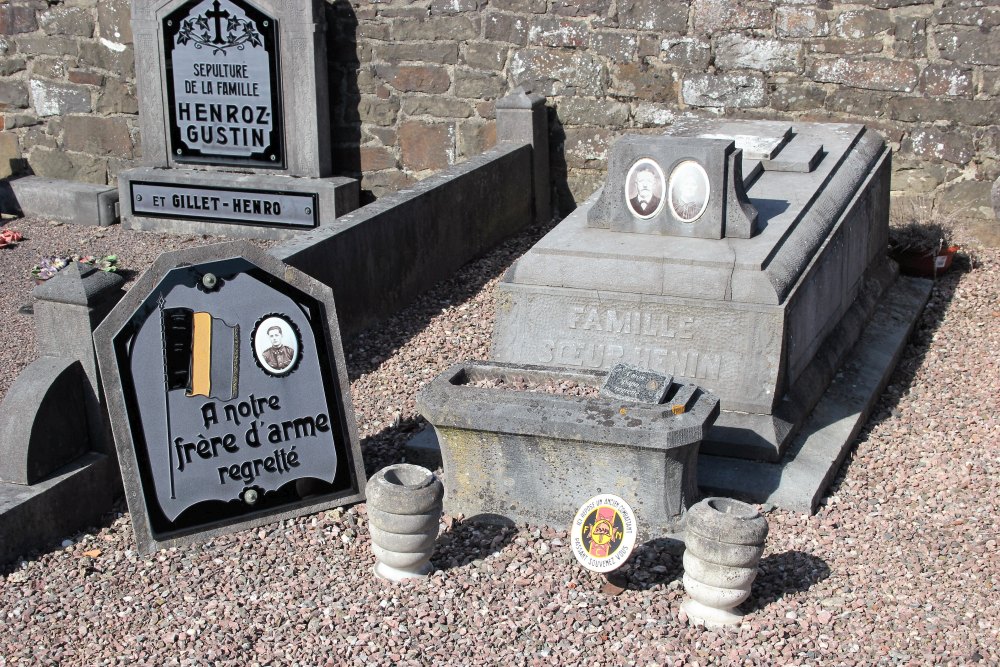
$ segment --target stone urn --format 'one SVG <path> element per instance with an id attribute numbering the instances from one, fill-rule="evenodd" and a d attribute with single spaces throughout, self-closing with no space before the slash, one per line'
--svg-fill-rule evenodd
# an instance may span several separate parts
<path id="1" fill-rule="evenodd" d="M 431 471 L 419 466 L 408 464 L 396 464 L 381 469 L 370 478 L 366 488 L 368 517 L 373 552 L 376 558 L 375 573 L 380 578 L 391 581 L 426 577 L 432 569 L 430 561 L 438 531 L 444 492 L 442 483 Z"/>
<path id="2" fill-rule="evenodd" d="M 692 623 L 701 622 L 710 627 L 739 624 L 743 615 L 735 608 L 749 597 L 768 531 L 767 521 L 754 506 L 728 498 L 713 497 L 704 499 L 689 509 L 686 517 L 683 585 L 689 597 L 681 606 Z"/>

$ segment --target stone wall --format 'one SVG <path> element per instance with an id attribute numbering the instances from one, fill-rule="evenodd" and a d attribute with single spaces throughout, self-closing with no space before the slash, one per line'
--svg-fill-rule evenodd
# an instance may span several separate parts
<path id="1" fill-rule="evenodd" d="M 884 133 L 895 150 L 893 191 L 935 202 L 940 211 L 991 219 L 990 186 L 1000 173 L 1000 8 L 994 0 L 868 0 L 854 4 L 819 0 L 731 1 L 727 0 L 329 0 L 330 76 L 335 105 L 331 115 L 340 174 L 363 175 L 362 187 L 377 196 L 403 187 L 494 144 L 493 100 L 522 83 L 549 97 L 552 157 L 559 207 L 564 213 L 601 183 L 609 144 L 626 131 L 658 131 L 683 115 L 864 122 Z M 0 165 L 45 175 L 104 183 L 139 154 L 127 0 L 11 0 L 0 5 L 0 100 L 5 130 L 0 136 Z"/>

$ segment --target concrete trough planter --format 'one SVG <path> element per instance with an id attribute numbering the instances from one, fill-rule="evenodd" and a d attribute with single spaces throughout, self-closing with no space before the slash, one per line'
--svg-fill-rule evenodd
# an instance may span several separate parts
<path id="1" fill-rule="evenodd" d="M 580 505 L 597 493 L 615 493 L 631 505 L 637 515 L 640 540 L 678 533 L 685 510 L 697 501 L 697 458 L 700 441 L 719 413 L 718 398 L 692 385 L 672 384 L 664 404 L 644 404 L 597 395 L 583 396 L 474 386 L 479 381 L 522 379 L 535 384 L 556 384 L 566 381 L 600 389 L 607 373 L 504 363 L 464 362 L 454 365 L 418 394 L 417 408 L 437 431 L 444 469 L 445 513 L 498 522 L 531 523 L 566 530 Z"/>

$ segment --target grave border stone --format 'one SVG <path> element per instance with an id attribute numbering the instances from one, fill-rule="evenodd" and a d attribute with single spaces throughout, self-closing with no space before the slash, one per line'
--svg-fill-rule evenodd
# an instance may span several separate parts
<path id="1" fill-rule="evenodd" d="M 107 404 L 132 521 L 139 551 L 149 553 L 160 548 L 187 545 L 225 534 L 364 500 L 364 467 L 350 394 L 350 389 L 332 290 L 314 279 L 272 257 L 246 240 L 163 253 L 130 290 L 94 333 Z M 135 440 L 130 425 L 123 381 L 115 349 L 115 338 L 168 273 L 178 267 L 241 258 L 277 279 L 304 293 L 321 304 L 325 311 L 324 339 L 316 344 L 325 344 L 332 362 L 331 376 L 340 389 L 339 403 L 345 436 L 343 465 L 350 477 L 350 488 L 317 498 L 315 502 L 307 498 L 295 503 L 242 518 L 238 517 L 165 534 L 155 532 L 146 506 L 147 494 L 143 491 Z"/>

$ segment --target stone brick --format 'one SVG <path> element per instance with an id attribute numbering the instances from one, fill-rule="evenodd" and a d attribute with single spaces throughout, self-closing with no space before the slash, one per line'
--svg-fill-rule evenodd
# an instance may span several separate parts
<path id="1" fill-rule="evenodd" d="M 133 153 L 132 143 L 127 123 L 123 118 L 102 118 L 82 116 L 66 116 L 64 122 L 63 145 L 68 150 L 106 156 L 132 157 Z"/>
<path id="2" fill-rule="evenodd" d="M 606 15 L 611 4 L 611 0 L 554 0 L 550 12 L 560 16 L 581 17 L 602 16 Z"/>
<path id="3" fill-rule="evenodd" d="M 475 103 L 476 112 L 480 118 L 490 120 L 495 119 L 495 101 L 489 100 L 483 100 Z"/>
<path id="4" fill-rule="evenodd" d="M 379 142 L 384 146 L 396 146 L 398 139 L 397 134 L 395 129 L 391 127 L 366 126 L 362 128 L 362 141 L 374 140 Z"/>
<path id="5" fill-rule="evenodd" d="M 988 71 L 984 70 L 982 74 L 982 81 L 979 90 L 979 94 L 995 97 L 1000 96 L 1000 71 Z"/>
<path id="6" fill-rule="evenodd" d="M 417 182 L 415 178 L 401 171 L 395 170 L 389 170 L 385 171 L 378 171 L 363 174 L 361 182 L 361 188 L 371 192 L 374 197 L 378 198 L 397 191 L 411 186 Z"/>
<path id="7" fill-rule="evenodd" d="M 715 62 L 718 67 L 725 69 L 751 69 L 764 72 L 789 71 L 801 72 L 802 46 L 798 43 L 769 39 L 749 39 L 740 35 L 723 35 L 717 40 Z"/>
<path id="8" fill-rule="evenodd" d="M 362 21 L 357 27 L 356 38 L 359 40 L 371 40 L 386 41 L 390 39 L 390 32 L 389 25 L 381 23 L 376 23 L 372 21 Z"/>
<path id="9" fill-rule="evenodd" d="M 769 99 L 770 106 L 775 110 L 788 112 L 805 111 L 822 108 L 827 96 L 825 91 L 821 85 L 809 83 L 794 84 L 786 82 L 782 82 L 777 84 Z"/>
<path id="10" fill-rule="evenodd" d="M 529 23 L 524 17 L 492 13 L 484 16 L 484 37 L 488 40 L 506 42 L 522 46 L 527 45 Z"/>
<path id="11" fill-rule="evenodd" d="M 385 5 L 377 11 L 380 18 L 417 18 L 429 16 L 429 8 L 425 4 L 417 5 L 413 3 L 406 3 L 411 6 L 399 6 Z"/>
<path id="12" fill-rule="evenodd" d="M 478 17 L 474 18 L 463 16 L 438 16 L 426 18 L 393 20 L 390 33 L 393 39 L 399 41 L 442 40 L 464 40 L 473 39 L 479 36 L 479 22 Z"/>
<path id="13" fill-rule="evenodd" d="M 655 31 L 659 33 L 687 33 L 688 21 L 688 3 L 675 0 L 620 0 L 618 11 L 621 28 L 648 31 Z"/>
<path id="14" fill-rule="evenodd" d="M 100 36 L 112 42 L 120 44 L 130 44 L 134 41 L 131 26 L 131 14 L 128 0 L 102 0 L 98 4 L 98 32 Z"/>
<path id="15" fill-rule="evenodd" d="M 972 141 L 951 130 L 944 130 L 933 127 L 922 127 L 913 130 L 903 143 L 901 150 L 911 152 L 917 156 L 934 160 L 942 160 L 959 165 L 966 165 L 976 153 Z"/>
<path id="16" fill-rule="evenodd" d="M 868 0 L 867 4 L 880 9 L 893 9 L 903 7 L 928 4 L 926 0 Z"/>
<path id="17" fill-rule="evenodd" d="M 499 44 L 488 42 L 474 42 L 463 45 L 462 61 L 471 67 L 498 71 L 502 70 L 507 59 L 509 47 L 505 44 Z"/>
<path id="18" fill-rule="evenodd" d="M 635 34 L 618 31 L 593 31 L 590 35 L 590 41 L 589 48 L 591 52 L 610 58 L 615 62 L 631 62 L 637 58 L 640 40 Z"/>
<path id="19" fill-rule="evenodd" d="M 29 83 L 33 108 L 39 117 L 62 115 L 73 113 L 88 113 L 92 111 L 90 90 L 83 86 L 71 84 L 65 84 L 39 79 L 31 79 Z"/>
<path id="20" fill-rule="evenodd" d="M 675 86 L 676 79 L 673 71 L 669 68 L 655 63 L 649 64 L 642 62 L 620 63 L 614 67 L 612 79 L 615 93 L 630 97 L 659 102 L 672 101 L 676 99 Z"/>
<path id="21" fill-rule="evenodd" d="M 40 27 L 49 35 L 65 35 L 81 37 L 92 37 L 94 33 L 94 20 L 92 12 L 86 8 L 74 7 L 56 6 L 41 14 L 38 19 Z"/>
<path id="22" fill-rule="evenodd" d="M 16 134 L 12 132 L 0 132 L 0 178 L 7 178 L 13 175 L 19 171 L 19 165 L 22 155 Z"/>
<path id="23" fill-rule="evenodd" d="M 945 186 L 937 198 L 938 204 L 935 213 L 946 219 L 950 218 L 960 220 L 970 218 L 994 220 L 995 216 L 991 203 L 991 183 L 988 179 L 980 181 L 963 181 Z"/>
<path id="24" fill-rule="evenodd" d="M 829 23 L 823 13 L 811 8 L 782 6 L 777 8 L 775 17 L 776 23 L 776 32 L 779 37 L 785 37 L 796 38 L 825 36 L 829 34 Z"/>
<path id="25" fill-rule="evenodd" d="M 897 57 L 906 58 L 923 58 L 926 54 L 926 20 L 921 18 L 907 17 L 896 17 L 893 33 L 893 51 Z"/>
<path id="26" fill-rule="evenodd" d="M 576 97 L 560 99 L 556 104 L 556 109 L 560 119 L 565 125 L 586 125 L 606 127 L 620 127 L 625 125 L 628 121 L 630 113 L 629 105 L 606 99 L 592 99 Z"/>
<path id="27" fill-rule="evenodd" d="M 55 79 L 57 80 L 66 79 L 70 68 L 76 64 L 75 58 L 56 57 L 50 56 L 36 56 L 31 63 L 31 74 L 32 78 Z"/>
<path id="28" fill-rule="evenodd" d="M 964 5 L 958 6 L 946 7 L 936 10 L 933 15 L 934 21 L 940 25 L 961 25 L 974 27 L 983 30 L 987 30 L 1000 26 L 1000 6 L 972 6 Z"/>
<path id="29" fill-rule="evenodd" d="M 761 2 L 733 3 L 728 0 L 693 0 L 695 30 L 699 32 L 713 32 L 748 29 L 767 29 L 771 27 L 773 10 L 770 4 Z"/>
<path id="30" fill-rule="evenodd" d="M 818 60 L 811 64 L 811 76 L 814 80 L 841 84 L 863 89 L 910 92 L 915 89 L 919 72 L 917 66 L 910 62 L 895 61 L 882 58 L 863 59 L 857 58 L 835 58 Z"/>
<path id="31" fill-rule="evenodd" d="M 451 124 L 431 124 L 415 121 L 401 122 L 398 132 L 401 161 L 404 168 L 414 171 L 440 170 L 455 162 L 455 127 Z"/>
<path id="32" fill-rule="evenodd" d="M 409 61 L 425 62 L 443 64 L 455 64 L 458 60 L 458 46 L 456 42 L 439 41 L 435 42 L 415 42 L 378 44 L 373 46 L 373 54 L 375 60 L 394 64 Z"/>
<path id="33" fill-rule="evenodd" d="M 51 178 L 72 180 L 102 185 L 107 183 L 108 159 L 82 154 L 70 154 L 60 150 L 38 147 L 34 147 L 27 157 L 31 172 L 35 175 Z"/>
<path id="34" fill-rule="evenodd" d="M 28 103 L 28 94 L 27 89 L 22 81 L 11 80 L 0 81 L 0 110 L 17 109 L 22 109 L 27 107 Z"/>
<path id="35" fill-rule="evenodd" d="M 69 37 L 32 34 L 33 35 L 18 35 L 15 39 L 18 52 L 27 56 L 49 55 L 58 56 L 72 56 L 78 53 L 77 40 Z"/>
<path id="36" fill-rule="evenodd" d="M 862 39 L 874 36 L 888 31 L 894 26 L 887 11 L 875 9 L 848 10 L 836 16 L 833 26 L 834 34 L 847 39 Z"/>
<path id="37" fill-rule="evenodd" d="M 996 125 L 996 102 L 991 100 L 941 99 L 923 97 L 898 97 L 890 100 L 888 106 L 889 114 L 893 119 L 908 122 L 929 123 L 944 120 L 963 125 L 976 126 Z"/>
<path id="38" fill-rule="evenodd" d="M 890 188 L 894 191 L 901 191 L 909 193 L 931 193 L 943 182 L 945 175 L 945 170 L 941 165 L 929 164 L 918 168 L 894 169 L 891 178 Z"/>
<path id="39" fill-rule="evenodd" d="M 362 146 L 360 149 L 360 167 L 362 172 L 374 171 L 390 169 L 396 169 L 398 164 L 394 156 L 390 150 L 384 147 L 374 147 Z"/>
<path id="40" fill-rule="evenodd" d="M 609 148 L 612 141 L 612 132 L 605 128 L 590 127 L 578 128 L 568 127 L 565 131 L 566 135 L 564 147 L 567 165 L 572 168 L 605 167 Z"/>
<path id="41" fill-rule="evenodd" d="M 138 114 L 138 103 L 135 85 L 112 79 L 107 82 L 98 95 L 96 107 L 97 112 L 105 115 L 116 114 Z"/>
<path id="42" fill-rule="evenodd" d="M 55 149 L 59 147 L 56 137 L 53 136 L 45 130 L 57 132 L 57 128 L 53 127 L 56 123 L 50 123 L 48 127 L 44 127 L 40 124 L 28 128 L 21 136 L 21 143 L 27 149 L 33 149 L 39 146 Z"/>
<path id="43" fill-rule="evenodd" d="M 972 95 L 974 90 L 973 79 L 973 73 L 971 69 L 932 64 L 926 67 L 921 74 L 920 83 L 920 90 L 924 93 L 931 96 L 967 96 Z"/>
<path id="44" fill-rule="evenodd" d="M 528 40 L 530 44 L 540 46 L 577 48 L 587 44 L 589 28 L 586 23 L 582 21 L 545 16 L 540 16 L 532 19 L 528 34 Z"/>
<path id="45" fill-rule="evenodd" d="M 104 76 L 98 73 L 84 70 L 74 69 L 68 72 L 68 79 L 71 83 L 87 85 L 101 86 L 104 82 Z"/>
<path id="46" fill-rule="evenodd" d="M 432 15 L 441 14 L 447 15 L 456 14 L 463 12 L 471 12 L 480 10 L 486 4 L 488 0 L 432 0 L 430 7 L 430 12 Z"/>
<path id="47" fill-rule="evenodd" d="M 499 10 L 517 12 L 545 13 L 547 9 L 547 0 L 491 0 L 490 7 Z"/>
<path id="48" fill-rule="evenodd" d="M 1000 65 L 1000 40 L 995 32 L 991 31 L 980 32 L 979 30 L 966 28 L 955 28 L 949 31 L 936 33 L 936 41 L 942 58 L 958 63 L 978 65 Z"/>
<path id="49" fill-rule="evenodd" d="M 639 127 L 653 127 L 666 126 L 673 123 L 675 116 L 674 112 L 670 105 L 651 103 L 637 103 L 632 114 L 635 125 Z"/>
<path id="50" fill-rule="evenodd" d="M 358 105 L 358 120 L 364 123 L 371 123 L 382 126 L 389 126 L 394 124 L 400 107 L 400 102 L 398 98 L 392 97 L 388 99 L 382 99 L 369 95 L 363 95 Z"/>
<path id="51" fill-rule="evenodd" d="M 508 71 L 513 80 L 514 86 L 527 85 L 534 91 L 547 96 L 563 95 L 602 96 L 606 90 L 607 80 L 607 72 L 604 66 L 599 60 L 588 54 L 572 51 L 533 49 L 516 50 L 510 60 Z"/>
<path id="52" fill-rule="evenodd" d="M 490 71 L 455 68 L 455 82 L 454 95 L 459 98 L 484 99 L 494 99 L 507 94 L 508 86 L 506 79 L 499 75 Z"/>
<path id="53" fill-rule="evenodd" d="M 5 57 L 0 60 L 0 76 L 9 76 L 18 72 L 26 70 L 26 62 L 24 58 L 18 57 Z"/>
<path id="54" fill-rule="evenodd" d="M 682 38 L 672 39 L 668 38 L 661 41 L 661 57 L 665 63 L 697 70 L 703 70 L 708 67 L 711 57 L 711 46 L 709 42 L 700 40 L 696 38 Z"/>
<path id="55" fill-rule="evenodd" d="M 451 86 L 451 79 L 446 69 L 441 67 L 425 65 L 403 65 L 399 66 L 383 65 L 376 65 L 376 74 L 392 87 L 399 91 L 408 92 L 442 93 L 447 91 Z"/>
<path id="56" fill-rule="evenodd" d="M 459 154 L 466 158 L 478 155 L 495 146 L 497 142 L 496 131 L 496 124 L 492 122 L 478 122 L 470 121 L 462 123 L 459 129 Z"/>
<path id="57" fill-rule="evenodd" d="M 876 118 L 884 115 L 886 111 L 885 99 L 882 94 L 860 89 L 845 87 L 837 87 L 826 97 L 825 106 L 829 110 L 866 118 Z"/>
<path id="58" fill-rule="evenodd" d="M 406 116 L 428 115 L 441 118 L 467 118 L 472 116 L 473 112 L 472 108 L 468 102 L 445 96 L 406 96 L 402 102 L 402 111 Z"/>
<path id="59" fill-rule="evenodd" d="M 755 75 L 726 73 L 727 74 L 701 74 L 689 75 L 684 78 L 681 89 L 684 103 L 691 106 L 712 107 L 753 108 L 766 106 L 767 96 L 764 78 Z"/>
<path id="60" fill-rule="evenodd" d="M 811 40 L 806 45 L 809 53 L 816 54 L 855 55 L 881 53 L 884 48 L 884 41 L 878 38 L 866 39 L 852 39 L 831 38 Z"/>
<path id="61" fill-rule="evenodd" d="M 15 4 L 4 2 L 0 7 L 0 34 L 9 35 L 34 32 L 38 27 L 35 5 Z"/>
<path id="62" fill-rule="evenodd" d="M 5 129 L 10 130 L 16 128 L 20 128 L 29 127 L 40 124 L 42 121 L 32 113 L 9 113 L 4 115 L 4 125 Z"/>
<path id="63" fill-rule="evenodd" d="M 129 45 L 114 45 L 110 43 L 85 41 L 79 44 L 79 54 L 82 62 L 113 73 L 124 79 L 130 79 L 135 78 L 133 47 Z"/>

